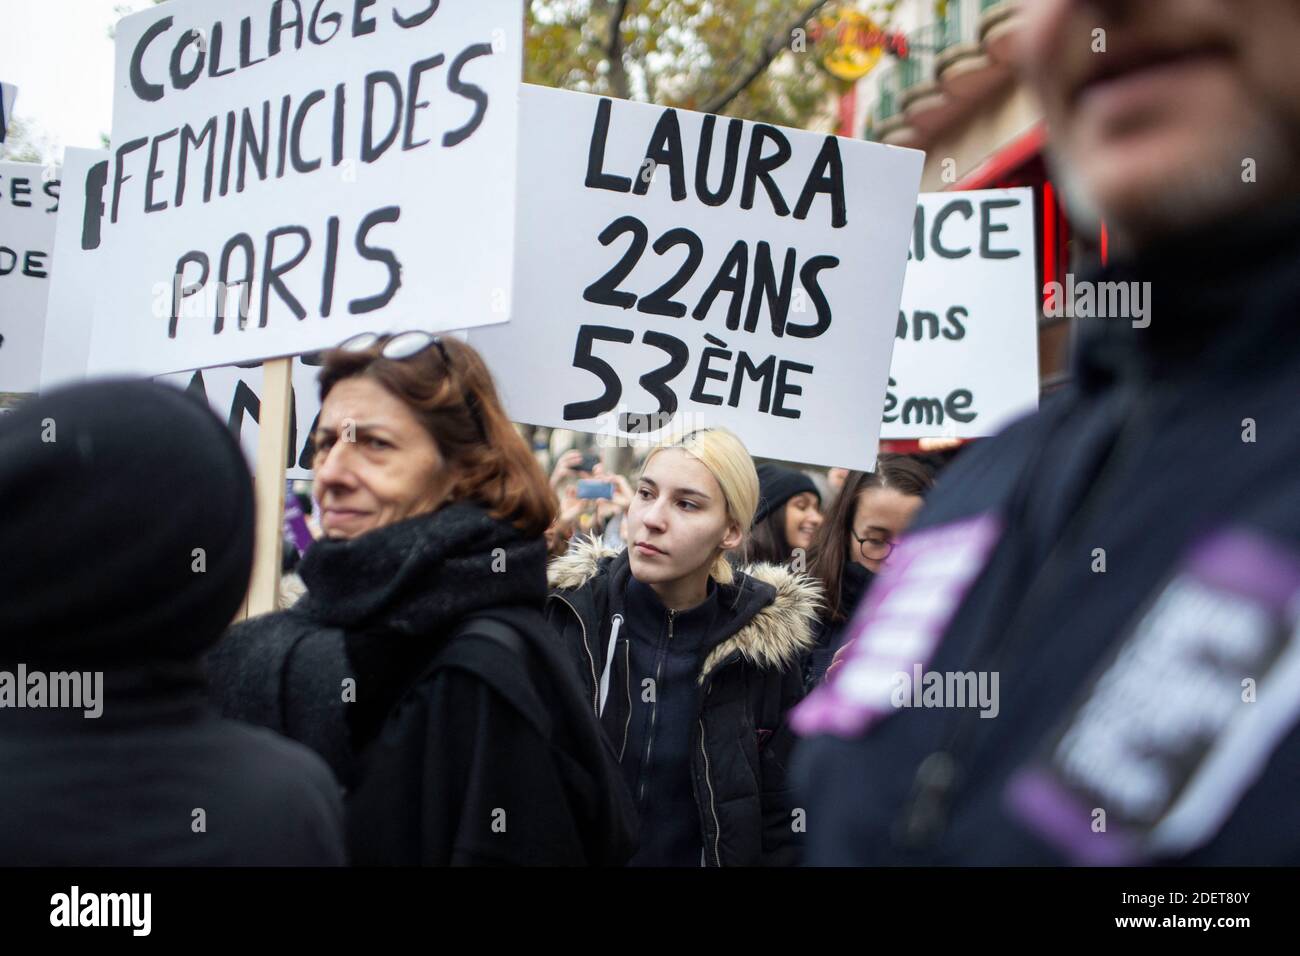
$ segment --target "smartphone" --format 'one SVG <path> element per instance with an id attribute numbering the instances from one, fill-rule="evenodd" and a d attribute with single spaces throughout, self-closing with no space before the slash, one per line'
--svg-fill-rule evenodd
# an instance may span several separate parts
<path id="1" fill-rule="evenodd" d="M 577 486 L 578 499 L 613 499 L 613 483 L 609 481 L 593 479 L 579 479 Z"/>
<path id="2" fill-rule="evenodd" d="M 589 473 L 593 471 L 600 460 L 596 455 L 586 454 L 575 467 L 574 471 Z"/>

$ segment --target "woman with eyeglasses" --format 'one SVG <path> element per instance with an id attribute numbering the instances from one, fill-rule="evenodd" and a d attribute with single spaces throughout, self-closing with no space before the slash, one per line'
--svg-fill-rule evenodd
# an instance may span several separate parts
<path id="1" fill-rule="evenodd" d="M 875 472 L 850 471 L 815 539 L 810 554 L 809 573 L 824 585 L 827 606 L 816 630 L 816 647 L 805 661 L 805 684 L 809 689 L 823 678 L 840 644 L 844 630 L 873 577 L 888 558 L 894 546 L 919 509 L 934 480 L 929 469 L 910 457 L 885 453 L 879 456 Z"/>
<path id="2" fill-rule="evenodd" d="M 554 516 L 555 499 L 538 464 L 505 415 L 488 372 L 475 350 L 454 338 L 409 331 L 395 336 L 362 335 L 325 354 L 320 375 L 321 412 L 315 435 L 315 494 L 323 537 L 310 547 L 298 568 L 308 592 L 293 608 L 236 625 L 208 659 L 216 697 L 226 714 L 266 726 L 311 746 L 326 758 L 346 790 L 350 856 L 357 864 L 618 864 L 633 848 L 634 813 L 619 773 L 569 662 L 542 614 L 547 591 L 544 532 Z"/>

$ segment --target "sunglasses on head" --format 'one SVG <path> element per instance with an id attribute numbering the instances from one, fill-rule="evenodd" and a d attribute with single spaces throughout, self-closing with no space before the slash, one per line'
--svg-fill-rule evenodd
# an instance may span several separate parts
<path id="1" fill-rule="evenodd" d="M 384 344 L 380 351 L 382 357 L 393 360 L 404 360 L 419 354 L 431 346 L 435 346 L 450 369 L 450 361 L 447 352 L 439 337 L 430 332 L 419 330 L 413 330 L 394 335 Z M 344 341 L 337 348 L 342 351 L 350 353 L 364 352 L 370 349 L 385 336 L 372 332 L 363 332 Z"/>
<path id="2" fill-rule="evenodd" d="M 384 343 L 379 352 L 380 357 L 396 361 L 403 361 L 419 355 L 431 347 L 437 348 L 449 375 L 454 373 L 449 355 L 439 336 L 423 330 L 411 330 L 394 335 Z M 349 353 L 358 353 L 368 351 L 385 336 L 372 332 L 363 332 L 344 341 L 337 346 L 338 350 Z M 473 391 L 469 389 L 462 389 L 466 397 L 466 402 L 481 437 L 486 443 L 487 431 L 480 413 L 478 401 Z"/>

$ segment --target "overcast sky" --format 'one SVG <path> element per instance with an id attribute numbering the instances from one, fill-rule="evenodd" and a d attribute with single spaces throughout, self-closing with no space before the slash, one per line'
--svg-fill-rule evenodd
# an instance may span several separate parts
<path id="1" fill-rule="evenodd" d="M 148 0 L 0 0 L 4 18 L 0 30 L 0 79 L 19 87 L 15 116 L 38 125 L 54 148 L 54 160 L 61 159 L 63 146 L 100 147 L 100 133 L 110 133 L 113 77 L 113 44 L 107 32 L 116 19 L 115 6 L 137 10 L 149 5 Z"/>

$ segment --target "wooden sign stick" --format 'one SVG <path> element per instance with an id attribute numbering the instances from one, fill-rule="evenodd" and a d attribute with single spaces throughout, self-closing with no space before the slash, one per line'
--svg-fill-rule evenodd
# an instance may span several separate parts
<path id="1" fill-rule="evenodd" d="M 282 558 L 284 507 L 286 488 L 286 463 L 288 454 L 290 405 L 292 398 L 292 357 L 265 361 L 263 365 L 263 385 L 260 408 L 255 491 L 256 510 L 254 560 L 245 616 L 250 617 L 277 611 Z"/>

